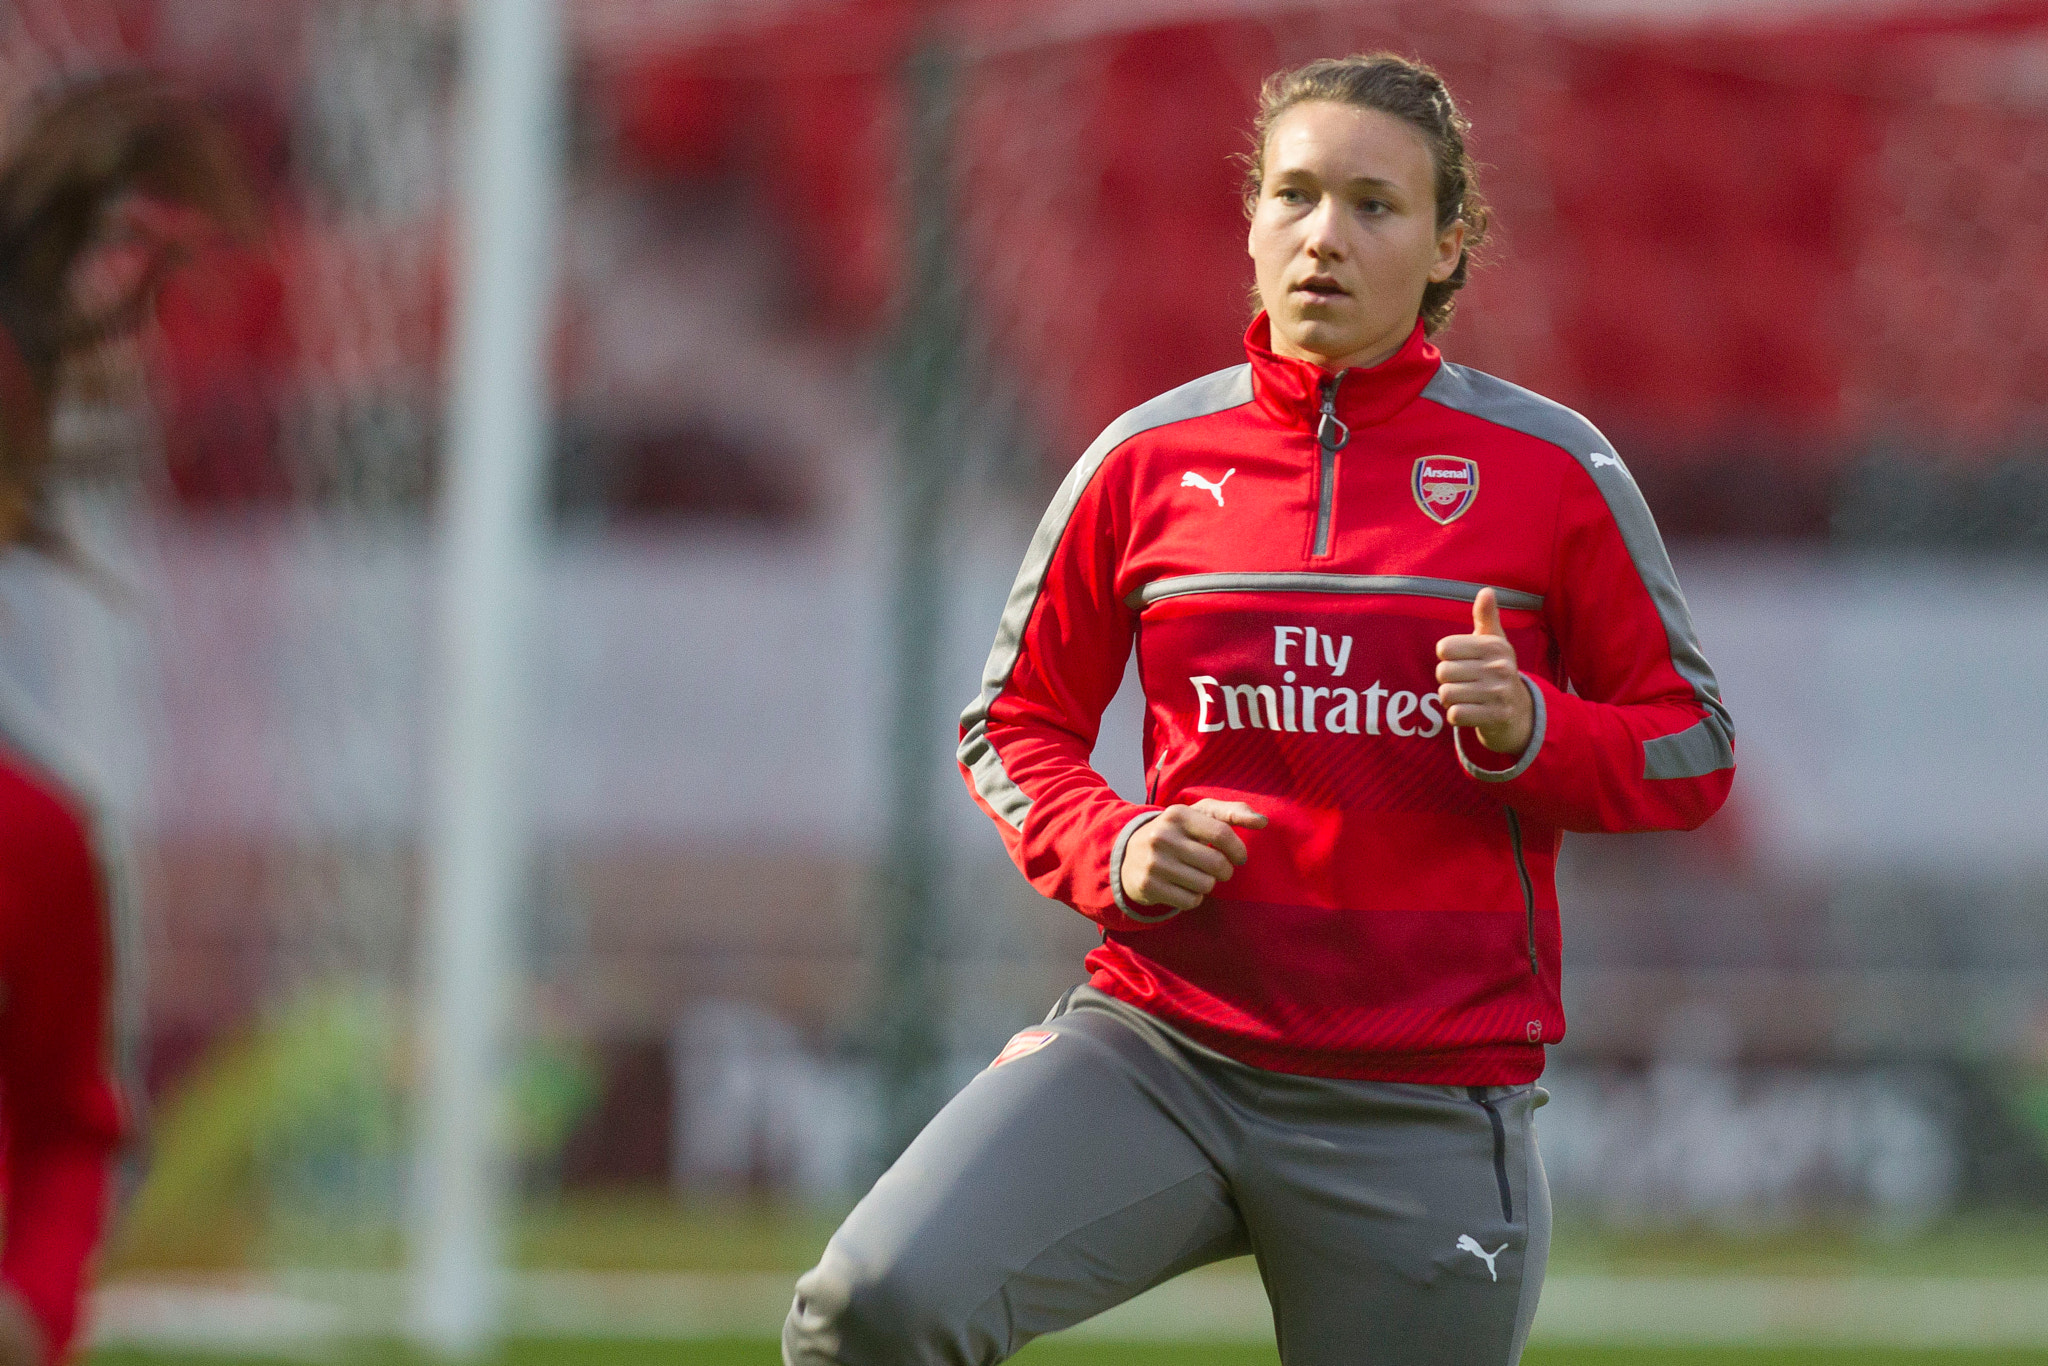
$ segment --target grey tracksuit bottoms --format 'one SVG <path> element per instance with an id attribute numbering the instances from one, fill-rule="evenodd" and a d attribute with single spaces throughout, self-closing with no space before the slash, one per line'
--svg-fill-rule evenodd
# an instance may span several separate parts
<path id="1" fill-rule="evenodd" d="M 1280 1355 L 1286 1366 L 1514 1366 L 1535 1312 L 1549 1240 L 1550 1200 L 1531 1121 L 1544 1095 L 1537 1086 L 1476 1088 L 1317 1079 L 1250 1068 L 1202 1047 L 1136 1009 L 1083 986 L 1067 994 L 1044 1027 L 1051 1037 L 976 1076 L 933 1120 L 838 1229 L 816 1267 L 800 1278 L 782 1338 L 786 1366 L 984 1366 L 1004 1360 L 1037 1336 L 1078 1323 L 1188 1269 L 1253 1253 L 1272 1305 Z"/>

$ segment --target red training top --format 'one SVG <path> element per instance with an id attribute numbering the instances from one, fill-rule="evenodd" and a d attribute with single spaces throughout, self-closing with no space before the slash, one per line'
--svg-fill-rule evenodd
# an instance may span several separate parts
<path id="1" fill-rule="evenodd" d="M 114 1073 L 111 888 L 76 797 L 0 737 L 0 828 L 0 1138 L 4 1141 L 4 1241 L 0 1241 L 0 1284 L 20 1297 L 41 1328 L 52 1363 L 64 1357 L 78 1326 L 86 1271 L 105 1219 L 111 1161 L 124 1132 L 124 1111 Z"/>
<path id="2" fill-rule="evenodd" d="M 959 762 L 1030 883 L 1102 924 L 1104 943 L 1087 957 L 1094 985 L 1248 1065 L 1309 1075 L 1462 1085 L 1526 1084 L 1564 1031 L 1554 867 L 1562 830 L 1690 829 L 1716 812 L 1733 782 L 1733 729 L 1649 510 L 1611 445 L 1578 414 L 1504 381 L 1443 361 L 1420 327 L 1389 361 L 1336 374 L 1272 352 L 1263 313 L 1246 334 L 1250 363 L 1195 380 L 1123 415 L 1081 456 L 1040 524 L 1012 590 L 978 696 L 963 715 Z M 1250 861 L 1191 913 L 1126 904 L 1118 874 L 1128 836 L 1165 805 L 1209 798 L 1244 800 L 1271 820 L 1266 830 L 1242 830 Z M 1493 755 L 1446 725 L 1435 692 L 1436 641 L 1471 630 L 1471 601 L 1489 584 L 1536 701 L 1534 736 L 1521 757 Z M 1102 712 L 1119 687 L 1135 640 L 1145 695 L 1146 805 L 1125 802 L 1089 764 Z"/>

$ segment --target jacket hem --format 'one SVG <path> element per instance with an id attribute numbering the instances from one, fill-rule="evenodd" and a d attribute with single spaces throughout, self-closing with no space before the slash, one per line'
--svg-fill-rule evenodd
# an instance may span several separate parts
<path id="1" fill-rule="evenodd" d="M 1461 1086 L 1523 1086 L 1538 1080 L 1546 1065 L 1546 1045 L 1514 1041 L 1429 1050 L 1380 1053 L 1362 1051 L 1324 1052 L 1266 1045 L 1208 1027 L 1191 1020 L 1166 1016 L 1150 1005 L 1131 1001 L 1118 994 L 1116 978 L 1097 970 L 1088 985 L 1123 1006 L 1143 1013 L 1152 1023 L 1231 1062 L 1262 1071 L 1321 1079 Z"/>

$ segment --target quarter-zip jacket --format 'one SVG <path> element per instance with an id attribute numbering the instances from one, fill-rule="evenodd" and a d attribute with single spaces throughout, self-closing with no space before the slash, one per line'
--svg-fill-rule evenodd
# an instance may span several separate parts
<path id="1" fill-rule="evenodd" d="M 1037 529 L 1009 598 L 978 696 L 963 713 L 959 759 L 970 787 L 1030 883 L 1100 923 L 1104 942 L 1087 957 L 1092 984 L 1251 1066 L 1320 1076 L 1467 1085 L 1523 1084 L 1541 1073 L 1545 1046 L 1563 1037 L 1555 866 L 1561 832 L 1693 828 L 1717 811 L 1733 781 L 1733 729 L 1649 510 L 1613 447 L 1578 414 L 1500 379 L 1444 362 L 1421 328 L 1385 363 L 1335 374 L 1273 352 L 1263 313 L 1246 334 L 1249 362 L 1186 384 L 1119 417 L 1074 465 Z M 1119 878 L 1129 836 L 1167 805 L 1205 798 L 1245 801 L 1270 819 L 1265 830 L 1242 830 L 1249 861 L 1192 912 L 1128 903 Z M 1490 584 L 1535 702 L 1535 732 L 1521 756 L 1494 755 L 1445 721 L 1434 688 L 1437 640 L 1471 630 L 1471 602 Z M 1145 697 L 1146 803 L 1121 799 L 1089 764 L 1101 719 L 1135 645 Z"/>

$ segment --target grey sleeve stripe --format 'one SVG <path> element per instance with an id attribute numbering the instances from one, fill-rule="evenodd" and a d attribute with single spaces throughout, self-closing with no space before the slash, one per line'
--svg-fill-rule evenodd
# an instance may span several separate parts
<path id="1" fill-rule="evenodd" d="M 1709 715 L 1699 724 L 1709 731 L 1717 753 L 1728 754 L 1731 767 L 1734 726 L 1712 670 L 1701 649 L 1687 604 L 1650 511 L 1614 448 L 1594 426 L 1569 408 L 1495 377 L 1446 362 L 1422 393 L 1425 398 L 1554 444 L 1569 453 L 1589 475 L 1602 494 L 1663 623 L 1672 664 Z M 1655 770 L 1658 764 L 1646 756 L 1646 770 Z"/>
<path id="2" fill-rule="evenodd" d="M 1016 784 L 1009 781 L 995 747 L 987 739 L 984 725 L 978 725 L 959 745 L 959 761 L 970 770 L 977 790 L 1001 818 L 1013 828 L 1020 830 L 1031 803 L 1029 799 Z"/>
<path id="3" fill-rule="evenodd" d="M 1734 766 L 1734 757 L 1727 733 L 1714 725 L 1711 716 L 1678 733 L 1652 739 L 1644 743 L 1646 779 L 1679 779 L 1699 777 Z"/>
<path id="4" fill-rule="evenodd" d="M 1542 749 L 1547 729 L 1547 708 L 1542 690 L 1524 673 L 1523 678 L 1533 703 L 1532 735 L 1522 755 L 1513 766 L 1505 770 L 1493 770 L 1475 766 L 1468 760 L 1463 743 L 1464 727 L 1453 728 L 1454 750 L 1461 766 L 1469 776 L 1484 782 L 1507 782 L 1522 775 L 1535 761 Z"/>
<path id="5" fill-rule="evenodd" d="M 1123 414 L 1092 443 L 1068 473 L 1035 531 L 1010 592 L 984 671 L 981 690 L 963 712 L 959 760 L 972 774 L 978 794 L 1013 828 L 1021 830 L 1032 801 L 1010 778 L 985 731 L 989 710 L 1009 680 L 1020 652 L 1023 634 L 1041 590 L 1051 560 L 1083 491 L 1113 450 L 1141 432 L 1239 407 L 1253 399 L 1250 365 L 1240 365 L 1189 382 Z"/>
<path id="6" fill-rule="evenodd" d="M 1121 882 L 1121 868 L 1130 837 L 1142 826 L 1162 814 L 1159 810 L 1147 810 L 1136 815 L 1122 828 L 1112 845 L 1109 862 L 1109 879 L 1115 903 L 1119 910 L 1130 919 L 1145 924 L 1160 923 L 1181 913 L 1178 908 L 1167 907 L 1162 914 L 1148 915 L 1140 913 L 1126 898 Z"/>
<path id="7" fill-rule="evenodd" d="M 1296 592 L 1342 594 L 1424 596 L 1472 603 L 1485 584 L 1409 575 L 1355 575 L 1297 572 L 1248 572 L 1244 573 L 1210 573 L 1172 577 L 1146 584 L 1125 600 L 1136 609 L 1167 598 L 1198 593 L 1237 592 Z M 1541 611 L 1542 595 L 1495 587 L 1500 606 L 1511 609 Z"/>

